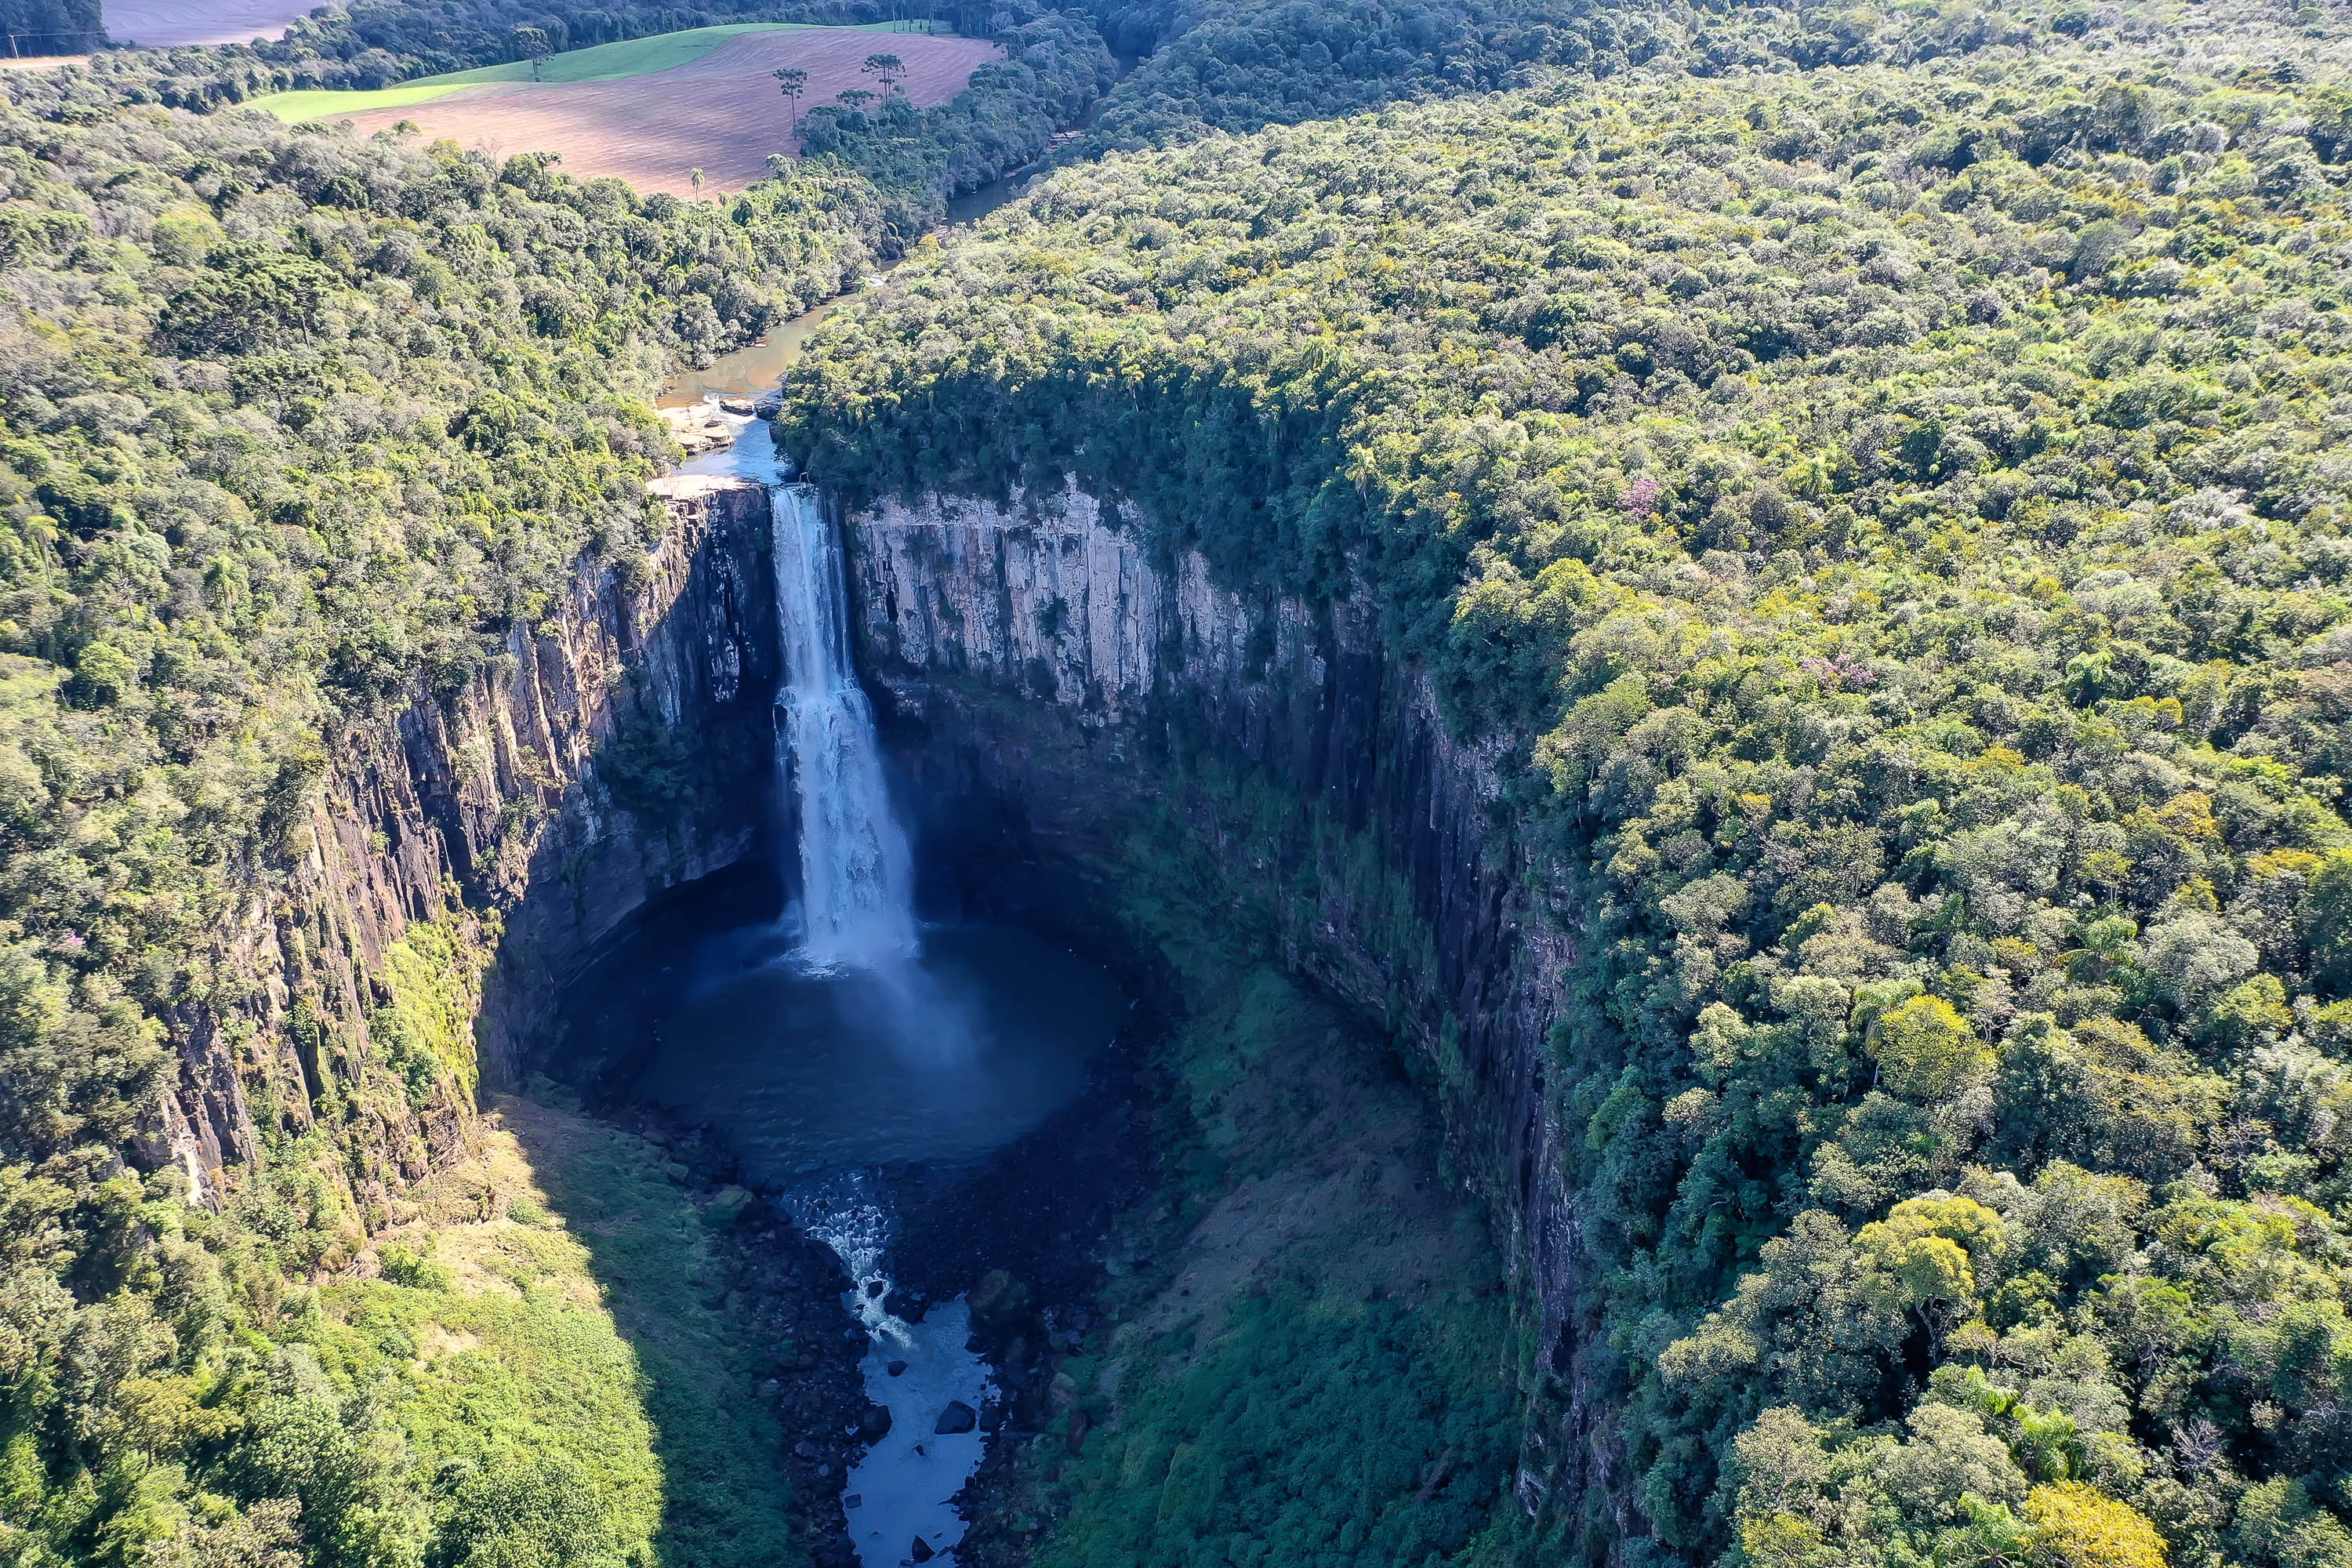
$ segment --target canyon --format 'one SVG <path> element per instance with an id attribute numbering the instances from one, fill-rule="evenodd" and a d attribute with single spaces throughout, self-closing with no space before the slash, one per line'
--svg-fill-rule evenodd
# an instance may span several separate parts
<path id="1" fill-rule="evenodd" d="M 1408 1053 L 1443 1121 L 1448 1177 L 1486 1209 L 1534 1353 L 1513 1490 L 1528 1514 L 1623 1508 L 1578 1368 L 1575 1204 L 1559 1179 L 1565 1127 L 1546 1089 L 1571 936 L 1549 874 L 1511 838 L 1490 753 L 1454 736 L 1424 684 L 1386 648 L 1368 595 L 1318 605 L 1221 585 L 1202 557 L 1157 550 L 1149 519 L 1076 489 L 992 500 L 936 494 L 831 516 L 845 545 L 849 619 L 931 894 L 1003 907 L 1055 907 L 1065 927 L 1116 925 L 1116 900 L 1102 889 L 1127 834 L 1176 828 L 1223 871 L 1212 895 L 1265 952 Z M 179 1078 L 148 1142 L 207 1189 L 257 1152 L 257 1117 L 299 1131 L 326 1082 L 366 1061 L 396 949 L 420 921 L 452 933 L 478 1059 L 421 1110 L 378 1103 L 352 1188 L 370 1227 L 403 1215 L 404 1189 L 471 1147 L 471 1084 L 510 1089 L 539 1070 L 591 1082 L 613 1065 L 598 1041 L 564 1039 L 562 998 L 587 970 L 704 878 L 760 868 L 795 827 L 774 786 L 772 698 L 781 674 L 770 490 L 749 479 L 688 473 L 655 482 L 659 536 L 579 561 L 562 603 L 454 688 L 415 691 L 402 711 L 354 722 L 287 831 L 301 843 L 294 874 L 223 943 L 240 1003 L 189 1024 Z M 1235 780 L 1251 780 L 1256 808 L 1241 809 Z"/>

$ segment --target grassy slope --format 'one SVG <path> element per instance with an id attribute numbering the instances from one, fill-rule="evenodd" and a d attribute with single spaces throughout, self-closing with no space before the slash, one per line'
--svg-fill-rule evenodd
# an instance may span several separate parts
<path id="1" fill-rule="evenodd" d="M 808 27 L 813 24 L 756 23 L 709 26 L 596 46 L 549 57 L 541 65 L 540 80 L 558 84 L 612 80 L 669 69 L 695 61 L 741 34 Z M 529 62 L 517 61 L 425 78 L 379 89 L 357 91 L 300 90 L 274 94 L 254 100 L 252 105 L 290 123 L 390 108 L 406 107 L 437 100 L 467 86 L 533 80 Z M 858 30 L 894 31 L 893 24 L 870 24 Z"/>
<path id="2" fill-rule="evenodd" d="M 323 1289 L 314 1344 L 323 1366 L 355 1384 L 395 1384 L 392 1406 L 413 1450 L 471 1468 L 482 1476 L 485 1510 L 517 1535 L 570 1532 L 569 1552 L 654 1550 L 668 1566 L 802 1561 L 786 1532 L 787 1484 L 776 1464 L 780 1436 L 767 1408 L 752 1397 L 742 1346 L 725 1320 L 703 1304 L 712 1253 L 697 1208 L 662 1173 L 664 1155 L 626 1134 L 532 1101 L 501 1100 L 503 1126 L 488 1134 L 484 1155 L 435 1180 L 415 1221 L 380 1236 L 353 1276 Z"/>
<path id="3" fill-rule="evenodd" d="M 1185 1171 L 1158 1226 L 1184 1233 L 1167 1272 L 1117 1279 L 1104 1304 L 1117 1326 L 1107 1342 L 1065 1364 L 1071 1409 L 1031 1459 L 1045 1511 L 1060 1514 L 1034 1560 L 1046 1568 L 1202 1568 L 1275 1562 L 1336 1567 L 1507 1561 L 1518 1534 L 1506 1495 L 1516 1443 L 1515 1336 L 1495 1254 L 1477 1213 L 1443 1182 L 1426 1109 L 1356 1021 L 1199 927 L 1160 933 L 1191 996 L 1218 998 L 1192 1017 L 1168 1054 L 1200 1140 L 1179 1152 Z M 1066 1461 L 1078 1410 L 1092 1426 Z"/>

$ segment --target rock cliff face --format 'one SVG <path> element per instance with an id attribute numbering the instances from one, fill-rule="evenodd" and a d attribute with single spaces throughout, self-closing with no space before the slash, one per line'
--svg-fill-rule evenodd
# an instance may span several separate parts
<path id="1" fill-rule="evenodd" d="M 866 668 L 887 690 L 898 752 L 925 802 L 980 801 L 1036 847 L 1105 864 L 1145 805 L 1181 811 L 1184 829 L 1217 849 L 1234 884 L 1270 888 L 1285 961 L 1402 1030 L 1433 1066 L 1457 1162 L 1494 1203 L 1516 1281 L 1549 1356 L 1531 1406 L 1519 1492 L 1528 1508 L 1570 1508 L 1616 1494 L 1576 1364 L 1574 1207 L 1559 1177 L 1566 1135 L 1546 1082 L 1572 937 L 1544 893 L 1549 880 L 1496 825 L 1494 758 L 1451 738 L 1423 683 L 1383 647 L 1368 595 L 1328 605 L 1245 595 L 1219 585 L 1198 555 L 1156 561 L 1139 521 L 1074 490 L 996 503 L 940 496 L 848 518 L 851 608 Z M 178 1032 L 181 1067 L 146 1140 L 150 1160 L 176 1162 L 208 1195 L 266 1154 L 267 1131 L 328 1124 L 362 1224 L 391 1216 L 403 1188 L 468 1141 L 473 1080 L 512 1081 L 554 1044 L 559 993 L 648 900 L 757 853 L 770 818 L 777 649 L 766 494 L 746 481 L 681 478 L 659 483 L 667 527 L 642 558 L 582 562 L 557 609 L 451 690 L 416 692 L 397 713 L 355 720 L 279 829 L 289 869 L 257 890 L 220 942 L 212 1006 L 194 1011 Z M 431 987 L 471 1032 L 421 1093 L 391 1058 L 383 1010 L 401 1000 L 402 976 Z M 1180 786 L 1186 759 L 1242 758 L 1278 782 L 1296 811 L 1274 837 Z"/>
<path id="2" fill-rule="evenodd" d="M 1435 1068 L 1460 1168 L 1475 1173 L 1502 1219 L 1507 1258 L 1551 1360 L 1531 1416 L 1518 1489 L 1525 1505 L 1579 1508 L 1589 1485 L 1612 1491 L 1582 1398 L 1571 1314 L 1576 1220 L 1557 1153 L 1567 1133 L 1547 1092 L 1549 1042 L 1574 939 L 1538 891 L 1548 880 L 1493 824 L 1498 786 L 1490 756 L 1451 739 L 1424 684 L 1383 647 L 1367 594 L 1330 605 L 1245 596 L 1219 586 L 1198 554 L 1156 564 L 1139 520 L 1076 489 L 999 503 L 950 496 L 887 503 L 848 518 L 853 602 L 868 669 L 889 688 L 924 795 L 978 791 L 1001 801 L 1038 845 L 1082 856 L 1108 854 L 1136 801 L 1164 793 L 1164 759 L 1185 750 L 1242 757 L 1273 773 L 1303 805 L 1307 828 L 1276 848 L 1206 812 L 1190 826 L 1220 840 L 1235 877 L 1280 879 L 1280 939 L 1290 965 L 1406 1030 Z"/>
<path id="3" fill-rule="evenodd" d="M 388 1211 L 402 1188 L 468 1139 L 474 1076 L 509 1081 L 549 1040 L 558 990 L 646 900 L 744 858 L 760 842 L 768 795 L 776 643 L 765 492 L 745 480 L 678 478 L 656 482 L 667 523 L 653 547 L 615 563 L 583 557 L 555 610 L 538 628 L 514 627 L 494 657 L 454 689 L 415 692 L 398 712 L 352 721 L 307 797 L 291 804 L 279 835 L 291 869 L 257 885 L 241 918 L 221 936 L 212 1007 L 193 1012 L 179 1033 L 180 1070 L 150 1129 L 146 1154 L 176 1162 L 207 1195 L 259 1158 L 269 1124 L 299 1133 L 332 1107 L 344 1173 L 365 1221 Z M 422 1093 L 402 1085 L 377 1035 L 401 974 L 448 1002 L 459 1038 Z M 404 970 L 393 951 L 429 921 L 445 940 L 408 942 Z"/>

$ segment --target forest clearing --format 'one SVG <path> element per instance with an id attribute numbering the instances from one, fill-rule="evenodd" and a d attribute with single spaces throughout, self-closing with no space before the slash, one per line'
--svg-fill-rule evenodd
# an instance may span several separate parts
<path id="1" fill-rule="evenodd" d="M 729 195 L 764 176 L 771 153 L 799 150 L 789 130 L 792 113 L 773 73 L 783 68 L 807 72 L 801 109 L 834 102 L 844 91 L 882 94 L 885 86 L 865 62 L 883 50 L 903 61 L 904 73 L 892 89 L 925 109 L 947 102 L 963 89 L 975 68 L 1003 56 L 996 43 L 951 36 L 891 32 L 886 44 L 866 27 L 764 26 L 701 29 L 577 51 L 543 62 L 542 75 L 559 79 L 531 81 L 522 64 L 485 68 L 457 83 L 431 79 L 373 93 L 286 93 L 258 104 L 287 120 L 347 121 L 362 134 L 412 121 L 428 139 L 447 139 L 500 158 L 523 152 L 553 152 L 575 177 L 618 176 L 643 191 L 695 195 L 690 170 L 702 169 L 705 191 Z M 711 34 L 726 35 L 715 47 L 706 47 Z"/>

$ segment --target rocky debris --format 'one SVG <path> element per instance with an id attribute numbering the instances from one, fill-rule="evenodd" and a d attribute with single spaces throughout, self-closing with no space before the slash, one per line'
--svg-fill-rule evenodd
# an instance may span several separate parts
<path id="1" fill-rule="evenodd" d="M 814 1568 L 856 1568 L 858 1561 L 837 1500 L 845 1473 L 863 1449 L 889 1432 L 890 1412 L 866 1397 L 859 1364 L 866 1345 L 863 1329 L 845 1325 L 844 1295 L 854 1287 L 835 1253 L 802 1234 L 773 1205 L 739 1184 L 739 1171 L 718 1140 L 684 1130 L 641 1107 L 624 1126 L 647 1142 L 676 1151 L 711 1229 L 713 1255 L 708 1283 L 746 1347 L 762 1347 L 756 1385 L 775 1410 L 783 1440 L 776 1456 L 792 1484 L 793 1535 L 807 1544 Z"/>
<path id="2" fill-rule="evenodd" d="M 732 447 L 740 426 L 741 418 L 731 416 L 726 404 L 707 402 L 690 407 L 664 409 L 656 411 L 672 436 L 691 458 Z M 751 409 L 746 402 L 741 412 L 747 416 Z"/>
<path id="3" fill-rule="evenodd" d="M 939 1418 L 935 1426 L 935 1433 L 940 1435 L 957 1435 L 972 1431 L 978 1424 L 978 1414 L 970 1405 L 959 1400 L 950 1402 Z"/>

